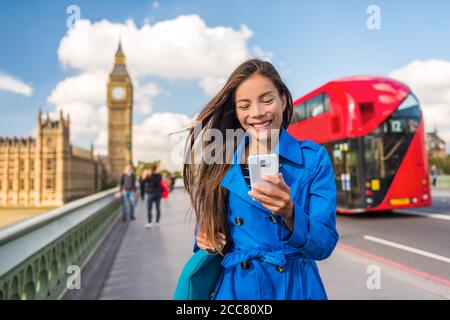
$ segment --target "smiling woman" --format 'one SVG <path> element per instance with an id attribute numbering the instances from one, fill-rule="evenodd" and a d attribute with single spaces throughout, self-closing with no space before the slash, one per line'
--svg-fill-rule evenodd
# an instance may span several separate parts
<path id="1" fill-rule="evenodd" d="M 274 67 L 269 62 L 253 59 L 242 64 L 233 72 L 224 86 L 195 119 L 203 125 L 203 133 L 208 134 L 209 129 L 219 130 L 227 140 L 229 131 L 245 130 L 244 139 L 225 143 L 218 163 L 202 163 L 193 165 L 188 161 L 197 138 L 197 131 L 192 128 L 188 136 L 187 160 L 184 169 L 184 182 L 196 215 L 196 234 L 194 253 L 201 249 L 224 256 L 213 292 L 209 293 L 213 299 L 327 299 L 315 260 L 321 260 L 330 256 L 338 240 L 338 234 L 335 226 L 336 188 L 331 162 L 325 149 L 312 141 L 298 141 L 286 132 L 286 128 L 291 119 L 293 106 L 291 94 Z M 280 162 L 279 175 L 263 178 L 268 185 L 249 185 L 245 179 L 246 171 L 241 161 L 246 161 L 251 155 L 276 153 Z M 227 148 L 233 147 L 234 158 L 231 164 L 226 162 Z M 205 141 L 206 149 L 215 141 Z"/>

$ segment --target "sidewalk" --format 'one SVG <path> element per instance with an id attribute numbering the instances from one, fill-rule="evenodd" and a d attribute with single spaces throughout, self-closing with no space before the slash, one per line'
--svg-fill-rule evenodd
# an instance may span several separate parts
<path id="1" fill-rule="evenodd" d="M 161 226 L 147 229 L 143 226 L 147 222 L 146 211 L 146 204 L 140 200 L 136 209 L 136 220 L 129 223 L 128 228 L 117 254 L 111 270 L 100 295 L 100 299 L 171 299 L 180 273 L 184 264 L 191 255 L 193 247 L 193 222 L 189 224 L 189 219 L 185 219 L 189 204 L 188 198 L 183 189 L 176 189 L 170 195 L 168 199 L 162 199 L 161 206 Z M 157 218 L 154 209 L 153 219 Z"/>

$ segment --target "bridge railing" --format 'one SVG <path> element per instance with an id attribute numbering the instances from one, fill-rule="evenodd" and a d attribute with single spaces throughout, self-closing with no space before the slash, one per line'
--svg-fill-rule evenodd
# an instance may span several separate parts
<path id="1" fill-rule="evenodd" d="M 0 299 L 59 299 L 67 291 L 69 278 L 77 268 L 81 269 L 88 261 L 104 238 L 120 217 L 120 198 L 117 188 L 92 195 L 75 201 L 51 211 L 0 229 Z"/>

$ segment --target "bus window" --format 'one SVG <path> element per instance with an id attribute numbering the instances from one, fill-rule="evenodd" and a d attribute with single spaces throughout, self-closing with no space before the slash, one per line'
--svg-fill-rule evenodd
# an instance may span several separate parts
<path id="1" fill-rule="evenodd" d="M 330 111 L 330 100 L 328 94 L 324 93 L 323 94 L 324 108 L 324 112 L 326 112 Z"/>
<path id="2" fill-rule="evenodd" d="M 303 120 L 306 119 L 306 107 L 304 103 L 298 106 L 293 108 L 293 112 L 290 124 L 293 124 Z"/>
<path id="3" fill-rule="evenodd" d="M 391 116 L 389 120 L 389 126 L 392 133 L 413 133 L 416 131 L 420 121 L 421 113 L 418 100 L 416 99 L 414 95 L 410 94 L 401 104 L 397 109 Z"/>
<path id="4" fill-rule="evenodd" d="M 307 117 L 313 117 L 318 115 L 319 114 L 324 112 L 323 98 L 321 94 L 311 99 L 306 102 L 306 109 Z"/>
<path id="5" fill-rule="evenodd" d="M 314 117 L 325 112 L 328 112 L 330 108 L 330 103 L 328 95 L 325 93 L 323 93 L 307 101 L 306 102 L 306 115 L 309 119 L 309 117 Z"/>
<path id="6" fill-rule="evenodd" d="M 328 95 L 325 93 L 323 93 L 293 108 L 293 113 L 290 124 L 294 124 L 298 122 L 309 118 L 314 117 L 322 113 L 330 111 L 330 103 Z"/>

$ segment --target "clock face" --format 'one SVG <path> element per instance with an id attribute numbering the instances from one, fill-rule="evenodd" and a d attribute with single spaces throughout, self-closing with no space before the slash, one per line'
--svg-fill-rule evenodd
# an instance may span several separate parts
<path id="1" fill-rule="evenodd" d="M 121 86 L 115 86 L 112 91 L 112 96 L 114 100 L 123 100 L 125 98 L 126 92 L 125 88 Z"/>

